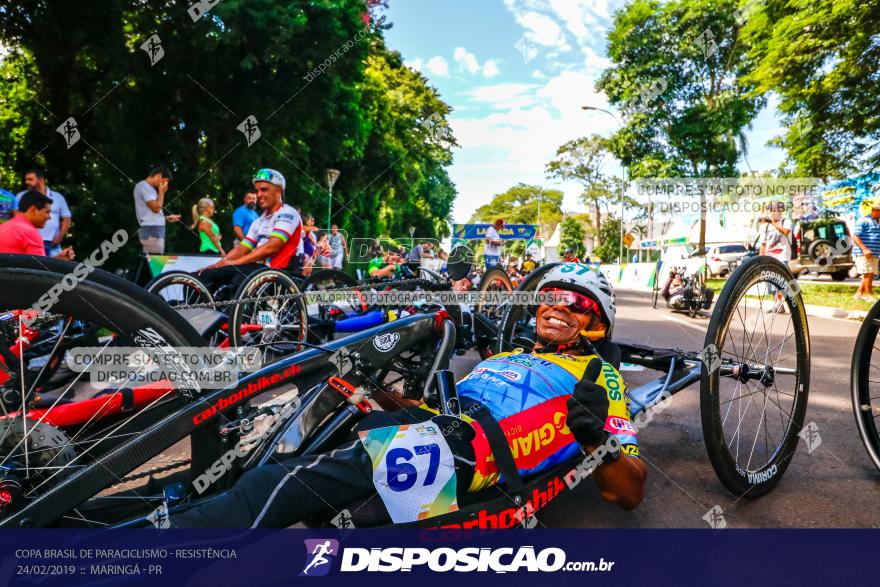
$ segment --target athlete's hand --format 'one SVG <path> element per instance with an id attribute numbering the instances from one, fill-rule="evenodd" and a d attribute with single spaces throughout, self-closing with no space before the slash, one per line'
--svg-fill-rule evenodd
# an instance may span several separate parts
<path id="1" fill-rule="evenodd" d="M 594 447 L 603 443 L 606 436 L 604 428 L 608 414 L 609 406 L 607 390 L 595 382 L 600 374 L 602 363 L 601 359 L 595 358 L 588 364 L 583 377 L 575 387 L 574 393 L 568 401 L 567 425 L 580 445 Z"/>

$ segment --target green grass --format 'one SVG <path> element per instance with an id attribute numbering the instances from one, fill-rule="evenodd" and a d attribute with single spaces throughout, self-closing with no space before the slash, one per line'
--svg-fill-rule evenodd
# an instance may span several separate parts
<path id="1" fill-rule="evenodd" d="M 863 310 L 867 311 L 872 307 L 872 303 L 854 299 L 855 288 L 851 285 L 832 283 L 822 283 L 798 281 L 805 304 L 828 306 L 846 309 Z M 717 296 L 726 282 L 724 279 L 709 279 L 707 283 L 709 287 L 715 291 Z M 876 288 L 874 294 L 880 294 L 880 288 Z"/>

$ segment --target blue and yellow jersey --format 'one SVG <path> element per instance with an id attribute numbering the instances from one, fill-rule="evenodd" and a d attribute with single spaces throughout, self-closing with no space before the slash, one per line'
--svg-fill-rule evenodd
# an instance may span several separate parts
<path id="1" fill-rule="evenodd" d="M 527 475 L 545 470 L 576 456 L 580 449 L 567 425 L 567 403 L 589 362 L 598 355 L 579 356 L 551 353 L 501 353 L 481 362 L 457 386 L 459 397 L 468 397 L 485 405 L 500 425 L 506 437 L 521 475 Z M 604 362 L 597 383 L 608 391 L 609 408 L 605 429 L 620 439 L 623 453 L 638 456 L 638 443 L 630 418 L 629 399 L 622 376 L 610 363 Z M 473 443 L 476 459 L 475 475 L 469 491 L 478 491 L 498 482 L 499 474 L 485 434 L 477 422 L 465 417 L 477 433 Z"/>

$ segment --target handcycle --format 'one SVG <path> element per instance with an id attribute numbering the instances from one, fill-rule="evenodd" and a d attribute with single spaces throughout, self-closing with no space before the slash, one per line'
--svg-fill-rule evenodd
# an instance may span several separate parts
<path id="1" fill-rule="evenodd" d="M 430 269 L 420 268 L 415 272 L 403 264 L 400 276 L 378 280 L 373 279 L 357 280 L 338 269 L 318 269 L 306 278 L 284 270 L 268 268 L 257 271 L 248 276 L 232 295 L 221 287 L 213 293 L 195 274 L 174 271 L 159 275 L 145 288 L 175 307 L 218 347 L 261 346 L 274 356 L 280 356 L 300 349 L 304 342 L 318 343 L 338 335 L 345 335 L 387 322 L 401 312 L 412 313 L 412 307 L 377 307 L 368 302 L 370 291 L 451 291 L 451 285 L 448 278 Z M 474 306 L 455 310 L 468 315 L 461 328 L 467 328 L 466 338 L 475 337 L 474 345 L 483 357 L 487 356 L 497 328 L 497 304 L 486 304 L 481 301 Z M 487 272 L 479 287 L 480 294 L 509 292 L 514 288 L 504 269 L 494 268 Z M 322 303 L 320 294 L 339 294 L 348 293 L 353 302 Z"/>
<path id="2" fill-rule="evenodd" d="M 373 408 L 363 401 L 384 385 L 379 377 L 400 355 L 417 350 L 420 358 L 407 375 L 412 383 L 403 395 L 418 398 L 453 418 L 460 410 L 448 365 L 455 347 L 457 329 L 449 313 L 440 309 L 403 318 L 291 354 L 215 392 L 192 388 L 169 389 L 135 410 L 125 408 L 126 397 L 137 393 L 114 392 L 109 397 L 122 403 L 122 409 L 106 418 L 98 405 L 88 417 L 67 425 L 47 423 L 60 403 L 38 412 L 31 406 L 29 380 L 14 376 L 16 363 L 8 358 L 2 398 L 16 391 L 15 403 L 0 402 L 0 420 L 13 440 L 0 444 L 0 527 L 73 526 L 77 527 L 134 526 L 155 522 L 157 510 L 172 511 L 227 489 L 244 471 L 277 459 L 326 452 L 348 438 L 354 425 Z M 662 399 L 700 381 L 702 421 L 709 457 L 722 483 L 739 496 L 756 497 L 772 490 L 791 461 L 804 417 L 809 389 L 809 336 L 800 293 L 788 290 L 784 298 L 791 312 L 770 318 L 787 321 L 785 326 L 766 323 L 762 306 L 769 282 L 778 288 L 791 274 L 777 261 L 761 257 L 742 265 L 728 283 L 709 323 L 706 350 L 700 353 L 620 344 L 623 359 L 663 373 L 656 381 L 631 391 L 633 414 L 648 413 Z M 170 306 L 123 280 L 98 270 L 69 292 L 63 290 L 46 320 L 54 322 L 62 316 L 102 328 L 102 340 L 112 332 L 118 342 L 165 352 L 178 347 L 205 345 L 203 338 Z M 536 510 L 565 491 L 578 472 L 578 463 L 570 460 L 539 476 L 522 479 L 512 472 L 503 484 L 462 498 L 458 511 L 413 523 L 422 526 L 478 525 L 491 518 L 497 528 L 524 522 Z M 0 300 L 6 317 L 5 332 L 21 325 L 21 311 L 73 269 L 74 263 L 5 255 L 0 257 Z M 357 526 L 388 525 L 384 512 L 353 504 Z M 255 399 L 292 383 L 298 388 L 295 397 L 258 404 Z M 195 479 L 220 462 L 227 466 L 201 493 L 192 485 Z M 189 456 L 176 463 L 173 474 L 161 461 L 185 443 Z M 306 522 L 313 525 L 329 524 L 334 512 L 322 512 Z M 263 420 L 280 418 L 278 424 L 252 436 Z M 774 401 L 779 408 L 778 419 L 763 417 Z M 246 453 L 236 450 L 231 460 L 226 456 L 246 440 Z M 758 417 L 757 423 L 745 420 L 750 408 Z M 562 490 L 546 496 L 547 483 Z M 785 355 L 787 341 L 793 340 L 794 352 Z M 759 320 L 764 334 L 754 341 Z"/>
<path id="3" fill-rule="evenodd" d="M 675 311 L 684 311 L 691 317 L 696 317 L 699 311 L 710 309 L 714 296 L 714 292 L 706 287 L 705 277 L 700 269 L 689 273 L 687 267 L 673 267 L 667 279 L 672 279 L 670 289 L 675 286 L 675 292 L 669 294 L 669 298 L 665 300 L 667 306 Z M 652 304 L 655 309 L 659 298 L 664 297 L 661 289 L 655 279 L 654 289 L 652 293 Z"/>

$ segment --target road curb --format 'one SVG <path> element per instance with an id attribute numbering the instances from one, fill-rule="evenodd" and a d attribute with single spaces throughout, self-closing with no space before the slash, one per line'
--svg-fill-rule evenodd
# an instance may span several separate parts
<path id="1" fill-rule="evenodd" d="M 805 304 L 805 308 L 808 316 L 849 320 L 856 321 L 863 321 L 867 315 L 867 311 L 861 310 L 850 310 L 841 308 L 816 305 Z"/>
<path id="2" fill-rule="evenodd" d="M 805 309 L 808 316 L 856 321 L 863 321 L 867 315 L 867 311 L 863 310 L 852 310 L 828 306 L 805 304 Z M 652 289 L 639 287 L 629 287 L 617 286 L 616 289 L 628 291 L 634 291 L 651 294 Z"/>

